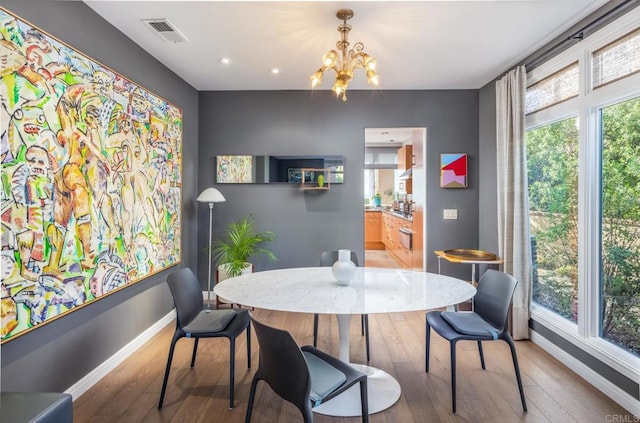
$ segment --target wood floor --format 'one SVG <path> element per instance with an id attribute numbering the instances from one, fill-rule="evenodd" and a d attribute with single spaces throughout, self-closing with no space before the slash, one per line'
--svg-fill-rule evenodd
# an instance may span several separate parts
<path id="1" fill-rule="evenodd" d="M 372 364 L 392 374 L 402 386 L 401 399 L 389 409 L 370 416 L 371 423 L 452 422 L 591 422 L 634 421 L 632 416 L 530 341 L 516 342 L 529 412 L 523 414 L 508 348 L 503 342 L 485 342 L 484 346 L 487 370 L 481 370 L 475 343 L 460 342 L 458 346 L 458 410 L 455 416 L 451 411 L 449 352 L 448 343 L 436 334 L 432 335 L 431 373 L 424 372 L 424 312 L 369 315 Z M 169 325 L 92 388 L 74 402 L 74 423 L 133 422 L 243 422 L 251 379 L 258 364 L 258 344 L 253 335 L 252 369 L 247 371 L 246 336 L 239 336 L 236 347 L 236 398 L 234 410 L 228 410 L 228 342 L 224 339 L 201 340 L 195 367 L 189 368 L 193 340 L 181 339 L 177 345 L 163 410 L 156 409 L 173 326 Z M 252 422 L 299 422 L 302 418 L 295 407 L 279 399 L 266 384 L 260 382 Z M 312 315 L 278 312 L 256 309 L 253 316 L 265 323 L 289 330 L 300 345 L 312 343 Z M 337 356 L 338 337 L 337 324 L 328 316 L 321 316 L 319 328 L 319 348 Z M 352 319 L 351 362 L 365 363 L 364 339 L 360 334 L 359 319 Z M 335 418 L 315 414 L 315 422 L 360 422 L 360 418 Z"/>
<path id="2" fill-rule="evenodd" d="M 389 253 L 384 250 L 365 250 L 365 266 L 370 267 L 391 268 L 395 268 L 401 266 Z"/>

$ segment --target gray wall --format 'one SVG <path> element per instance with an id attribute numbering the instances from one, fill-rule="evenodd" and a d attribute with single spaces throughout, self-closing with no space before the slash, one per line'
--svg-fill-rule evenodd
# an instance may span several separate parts
<path id="1" fill-rule="evenodd" d="M 2 345 L 1 390 L 6 391 L 61 391 L 67 389 L 171 310 L 172 300 L 164 279 L 165 271 L 95 302 L 10 341 Z M 3 0 L 2 6 L 89 56 L 182 108 L 184 116 L 183 154 L 183 264 L 195 268 L 197 259 L 193 240 L 196 236 L 195 207 L 198 144 L 197 140 L 198 100 L 197 91 L 176 76 L 96 14 L 81 1 Z"/>
<path id="2" fill-rule="evenodd" d="M 427 127 L 427 173 L 426 196 L 428 269 L 432 271 L 438 270 L 433 251 L 437 249 L 478 248 L 478 90 L 451 90 L 447 91 L 350 91 L 346 103 L 339 101 L 328 91 L 200 92 L 199 163 L 199 190 L 215 185 L 225 196 L 228 201 L 214 205 L 214 237 L 218 239 L 227 223 L 245 214 L 256 213 L 260 229 L 274 230 L 281 238 L 269 246 L 281 260 L 273 265 L 263 260 L 256 260 L 257 269 L 317 265 L 321 251 L 327 249 L 350 248 L 363 257 L 364 129 L 368 127 Z M 330 191 L 301 192 L 297 186 L 284 185 L 261 185 L 215 184 L 215 156 L 227 154 L 276 155 L 280 154 L 341 155 L 345 157 L 345 183 L 332 185 Z M 439 189 L 439 167 L 440 153 L 465 152 L 469 154 L 469 189 Z M 205 248 L 208 241 L 208 210 L 206 205 L 200 205 L 198 211 L 199 231 L 198 248 L 200 252 L 199 273 L 201 280 L 206 280 L 207 268 Z M 442 272 L 468 278 L 471 270 L 464 265 L 451 265 Z M 442 221 L 442 208 L 458 208 L 459 220 Z"/>

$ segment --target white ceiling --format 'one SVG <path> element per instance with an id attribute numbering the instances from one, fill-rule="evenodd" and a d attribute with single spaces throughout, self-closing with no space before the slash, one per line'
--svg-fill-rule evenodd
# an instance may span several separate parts
<path id="1" fill-rule="evenodd" d="M 320 66 L 322 54 L 334 47 L 338 37 L 336 11 L 341 8 L 352 8 L 355 16 L 348 22 L 352 27 L 349 42 L 363 41 L 366 52 L 377 58 L 381 89 L 478 89 L 603 4 L 607 0 L 514 0 L 364 1 L 337 2 L 213 1 L 154 1 L 84 0 L 90 7 L 191 85 L 198 90 L 306 90 L 310 88 L 310 75 Z M 140 20 L 166 18 L 189 40 L 184 43 L 165 42 Z M 360 69 L 348 89 L 370 89 Z M 320 89 L 330 89 L 334 78 L 328 72 Z M 222 57 L 230 57 L 231 63 L 225 66 L 218 61 Z M 274 66 L 281 70 L 277 76 L 269 72 Z"/>

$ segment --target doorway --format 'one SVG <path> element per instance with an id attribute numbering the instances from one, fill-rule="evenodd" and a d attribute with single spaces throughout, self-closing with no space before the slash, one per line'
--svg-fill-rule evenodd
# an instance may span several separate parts
<path id="1" fill-rule="evenodd" d="M 426 173 L 424 168 L 426 160 L 426 128 L 365 128 L 365 152 L 363 197 L 364 207 L 364 233 L 363 248 L 365 252 L 365 266 L 384 267 L 424 270 L 426 264 L 424 247 L 426 238 L 426 229 L 424 212 L 426 200 Z M 411 243 L 399 243 L 410 233 Z"/>

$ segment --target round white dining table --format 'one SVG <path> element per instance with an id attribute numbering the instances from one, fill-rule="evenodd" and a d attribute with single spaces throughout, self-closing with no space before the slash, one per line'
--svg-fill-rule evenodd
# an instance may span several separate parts
<path id="1" fill-rule="evenodd" d="M 349 364 L 349 334 L 351 315 L 417 311 L 448 307 L 470 299 L 475 295 L 476 289 L 468 282 L 448 276 L 425 272 L 393 269 L 358 267 L 355 277 L 348 286 L 338 285 L 330 267 L 305 267 L 280 269 L 247 274 L 225 280 L 215 286 L 214 293 L 226 301 L 251 307 L 290 312 L 328 314 L 333 314 L 337 316 L 339 335 L 339 358 Z M 371 366 L 350 363 L 354 367 L 368 376 L 369 413 L 373 414 L 390 407 L 399 399 L 401 391 L 399 383 L 389 373 Z M 314 408 L 314 412 L 328 415 L 348 417 L 361 415 L 359 388 L 357 384 L 342 394 Z"/>

